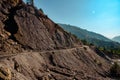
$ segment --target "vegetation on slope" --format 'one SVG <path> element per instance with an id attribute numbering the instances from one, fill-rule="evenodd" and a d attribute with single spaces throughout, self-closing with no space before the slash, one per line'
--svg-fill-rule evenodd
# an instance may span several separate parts
<path id="1" fill-rule="evenodd" d="M 60 26 L 70 33 L 77 37 L 86 45 L 94 45 L 101 51 L 105 52 L 106 53 L 111 57 L 112 57 L 112 56 L 117 54 L 117 56 L 120 55 L 120 43 L 116 42 L 113 41 L 99 34 L 85 30 L 74 26 L 63 24 L 59 24 Z"/>
<path id="2" fill-rule="evenodd" d="M 120 65 L 116 62 L 115 62 L 110 69 L 110 76 L 117 78 L 120 78 Z"/>

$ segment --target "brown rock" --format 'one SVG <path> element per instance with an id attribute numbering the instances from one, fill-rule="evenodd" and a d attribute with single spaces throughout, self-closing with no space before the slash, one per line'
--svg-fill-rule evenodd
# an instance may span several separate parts
<path id="1" fill-rule="evenodd" d="M 8 3 L 12 5 L 14 7 L 19 4 L 20 0 L 8 0 Z"/>
<path id="2" fill-rule="evenodd" d="M 0 69 L 0 80 L 11 80 L 12 78 L 11 72 L 9 68 L 5 68 L 5 66 L 1 66 Z"/>
<path id="3" fill-rule="evenodd" d="M 0 78 L 10 80 L 12 77 L 12 80 L 64 80 L 100 80 L 108 80 L 111 78 L 107 78 L 105 74 L 109 68 L 110 66 L 109 61 L 101 57 L 97 54 L 92 49 L 87 46 L 85 46 L 77 39 L 71 34 L 70 34 L 65 31 L 59 26 L 56 24 L 46 15 L 41 11 L 37 9 L 32 6 L 25 5 L 19 0 L 0 0 L 0 55 L 0 64 L 4 63 L 5 67 L 0 68 Z M 103 65 L 98 65 L 98 63 L 100 63 Z"/>

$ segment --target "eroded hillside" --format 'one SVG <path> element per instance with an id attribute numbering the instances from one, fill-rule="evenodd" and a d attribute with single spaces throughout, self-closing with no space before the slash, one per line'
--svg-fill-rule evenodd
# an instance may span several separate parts
<path id="1" fill-rule="evenodd" d="M 32 6 L 27 5 L 25 4 L 20 0 L 1 0 L 0 3 L 0 55 L 0 79 L 6 80 L 107 80 L 111 79 L 107 77 L 107 75 L 110 65 L 109 61 L 108 61 L 95 53 L 92 49 L 87 46 L 85 46 L 77 39 L 72 35 L 63 30 L 60 26 L 56 24 L 51 20 L 44 14 L 39 10 Z"/>

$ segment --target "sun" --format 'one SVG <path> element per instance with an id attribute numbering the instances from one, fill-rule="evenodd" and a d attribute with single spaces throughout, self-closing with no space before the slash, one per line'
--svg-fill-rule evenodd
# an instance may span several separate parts
<path id="1" fill-rule="evenodd" d="M 94 10 L 93 9 L 92 14 L 95 14 L 97 12 Z"/>

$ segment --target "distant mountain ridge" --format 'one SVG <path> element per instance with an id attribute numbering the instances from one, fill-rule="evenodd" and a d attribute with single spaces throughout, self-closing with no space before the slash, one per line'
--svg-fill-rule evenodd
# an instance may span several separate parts
<path id="1" fill-rule="evenodd" d="M 66 30 L 66 31 L 71 32 L 74 34 L 79 35 L 78 37 L 82 39 L 89 38 L 93 38 L 105 41 L 111 41 L 111 40 L 105 37 L 104 36 L 94 32 L 88 31 L 86 30 L 75 26 L 63 24 L 59 24 L 60 26 Z M 68 27 L 69 27 L 69 28 L 68 29 Z"/>
<path id="2" fill-rule="evenodd" d="M 112 38 L 112 40 L 120 43 L 120 36 L 115 36 L 117 37 Z"/>
<path id="3" fill-rule="evenodd" d="M 86 30 L 75 26 L 64 24 L 59 23 L 60 26 L 67 31 L 75 35 L 80 39 L 82 40 L 86 40 L 88 42 L 93 44 L 98 47 L 112 48 L 116 48 L 120 47 L 120 44 L 109 39 L 100 34 L 94 32 L 88 31 Z"/>

